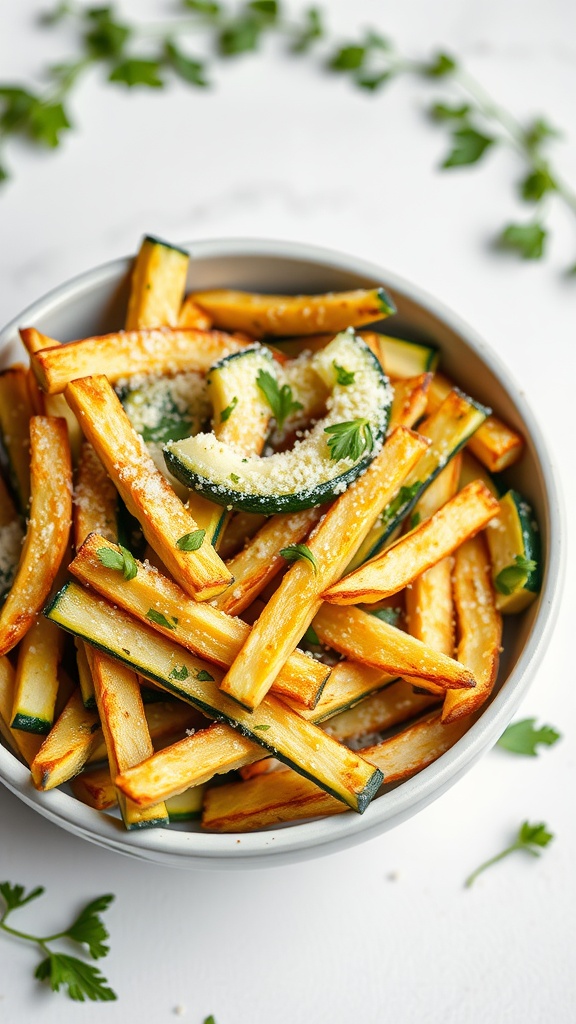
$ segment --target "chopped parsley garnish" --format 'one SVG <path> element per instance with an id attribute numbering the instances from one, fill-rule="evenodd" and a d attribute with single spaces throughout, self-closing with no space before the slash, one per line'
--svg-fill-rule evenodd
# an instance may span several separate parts
<path id="1" fill-rule="evenodd" d="M 152 622 L 167 629 L 174 630 L 176 627 L 178 620 L 172 617 L 172 622 L 170 622 L 166 616 L 151 607 L 146 613 L 146 617 Z"/>
<path id="2" fill-rule="evenodd" d="M 119 551 L 114 548 L 104 547 L 97 549 L 96 553 L 99 560 L 105 567 L 121 572 L 126 580 L 130 581 L 136 577 L 138 570 L 136 562 L 130 551 L 121 545 L 119 545 Z"/>
<path id="3" fill-rule="evenodd" d="M 319 567 L 318 562 L 316 557 L 305 544 L 294 544 L 280 550 L 279 554 L 288 562 L 294 562 L 298 560 L 303 560 L 308 562 L 312 567 L 316 574 Z"/>
<path id="4" fill-rule="evenodd" d="M 350 371 L 341 366 L 334 361 L 333 360 L 333 365 L 336 371 L 336 376 L 337 384 L 344 386 L 350 385 L 354 383 L 355 376 L 355 372 Z"/>
<path id="5" fill-rule="evenodd" d="M 169 677 L 179 681 L 183 681 L 188 678 L 189 674 L 188 670 L 184 664 L 179 668 L 176 667 L 170 671 Z"/>
<path id="6" fill-rule="evenodd" d="M 239 482 L 240 478 L 237 474 L 231 473 L 230 474 L 230 479 L 231 479 L 233 483 L 237 484 Z"/>
<path id="7" fill-rule="evenodd" d="M 258 725 L 254 726 L 254 731 L 266 731 L 270 729 L 270 725 L 266 724 L 260 724 L 262 725 Z"/>
<path id="8" fill-rule="evenodd" d="M 303 408 L 301 403 L 294 400 L 291 387 L 286 383 L 280 387 L 275 377 L 266 370 L 260 369 L 256 381 L 258 388 L 262 391 L 275 418 L 278 430 L 282 429 L 285 421 L 291 413 Z"/>
<path id="9" fill-rule="evenodd" d="M 536 718 L 527 718 L 509 725 L 498 741 L 498 745 L 510 752 L 526 756 L 537 756 L 539 745 L 552 746 L 561 738 L 561 734 L 549 725 L 544 725 L 539 728 L 535 727 Z"/>
<path id="10" fill-rule="evenodd" d="M 182 536 L 176 542 L 177 548 L 183 551 L 190 552 L 198 550 L 201 546 L 205 537 L 206 531 L 202 529 L 198 529 Z"/>
<path id="11" fill-rule="evenodd" d="M 214 681 L 214 677 L 210 673 L 205 670 L 200 670 L 196 677 L 198 681 Z"/>
<path id="12" fill-rule="evenodd" d="M 408 486 L 402 486 L 394 499 L 387 505 L 382 514 L 381 519 L 383 525 L 396 518 L 397 515 L 402 514 L 412 500 L 418 493 L 422 485 L 420 481 L 417 481 Z"/>
<path id="13" fill-rule="evenodd" d="M 392 626 L 397 626 L 401 615 L 401 608 L 385 607 L 370 612 L 373 616 Z"/>
<path id="14" fill-rule="evenodd" d="M 316 632 L 311 625 L 309 626 L 302 638 L 302 641 L 314 646 L 321 646 L 321 642 Z"/>
<path id="15" fill-rule="evenodd" d="M 527 559 L 521 555 L 516 555 L 514 564 L 508 565 L 497 574 L 495 581 L 495 587 L 498 592 L 507 596 L 512 594 L 523 587 L 527 581 L 529 575 L 535 571 L 537 567 L 537 563 L 531 559 Z"/>
<path id="16" fill-rule="evenodd" d="M 237 396 L 234 396 L 231 401 L 229 405 L 221 412 L 220 418 L 220 422 L 223 423 L 227 421 L 230 417 L 237 405 L 239 400 Z"/>
<path id="17" fill-rule="evenodd" d="M 520 827 L 513 843 L 501 852 L 484 863 L 471 874 L 465 881 L 465 886 L 470 887 L 478 876 L 482 872 L 515 851 L 522 850 L 536 857 L 540 856 L 541 849 L 546 847 L 553 839 L 554 835 L 547 831 L 547 826 L 543 823 L 531 824 L 525 820 Z"/>
<path id="18" fill-rule="evenodd" d="M 365 451 L 369 452 L 373 449 L 374 443 L 372 431 L 368 420 L 364 418 L 359 418 L 351 421 L 346 421 L 324 428 L 324 432 L 329 435 L 327 442 L 330 452 L 331 459 L 336 461 L 347 458 L 354 462 L 358 461 Z"/>

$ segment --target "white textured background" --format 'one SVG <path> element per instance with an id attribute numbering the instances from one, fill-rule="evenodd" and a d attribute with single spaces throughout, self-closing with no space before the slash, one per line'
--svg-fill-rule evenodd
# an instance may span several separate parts
<path id="1" fill-rule="evenodd" d="M 264 872 L 187 873 L 141 864 L 99 850 L 49 825 L 3 789 L 0 793 L 0 878 L 47 886 L 47 896 L 20 915 L 21 924 L 53 931 L 86 899 L 110 890 L 118 899 L 108 915 L 113 951 L 102 964 L 119 997 L 118 1004 L 78 1006 L 41 988 L 31 979 L 37 953 L 0 936 L 0 1020 L 15 1024 L 37 1018 L 48 1023 L 171 1021 L 178 1006 L 192 1024 L 213 1012 L 218 1024 L 381 1024 L 569 1023 L 576 1019 L 574 956 L 575 854 L 574 660 L 569 647 L 576 607 L 575 563 L 572 551 L 564 600 L 551 646 L 521 711 L 559 726 L 564 741 L 532 761 L 492 751 L 447 795 L 392 833 L 333 857 Z M 169 94 L 103 89 L 96 72 L 81 85 L 72 105 L 77 128 L 54 157 L 11 149 L 15 179 L 0 195 L 0 322 L 5 322 L 44 291 L 98 262 L 132 251 L 145 230 L 174 239 L 256 234 L 336 247 L 378 262 L 426 288 L 470 322 L 504 358 L 532 401 L 559 464 L 569 513 L 574 507 L 573 397 L 576 284 L 562 276 L 562 267 L 576 259 L 576 222 L 553 212 L 554 244 L 546 264 L 522 264 L 490 250 L 490 238 L 504 222 L 524 212 L 511 195 L 519 170 L 512 155 L 494 153 L 483 167 L 443 175 L 434 170 L 444 152 L 444 134 L 424 120 L 422 107 L 437 91 L 404 81 L 371 98 L 314 69 L 311 61 L 285 60 L 270 46 L 264 56 L 234 61 L 217 71 L 218 87 L 205 94 L 174 85 Z M 566 132 L 554 156 L 572 182 L 576 182 L 576 7 L 571 0 L 550 0 L 545 6 L 526 0 L 406 0 L 402 3 L 340 0 L 329 4 L 333 25 L 343 32 L 371 23 L 392 36 L 409 54 L 425 56 L 438 46 L 459 53 L 488 89 L 520 116 L 543 113 Z M 67 55 L 61 33 L 34 28 L 36 1 L 0 4 L 0 79 L 27 79 L 40 65 Z M 461 887 L 467 873 L 508 841 L 522 819 L 545 820 L 558 836 L 539 862 L 517 855 L 485 875 L 470 892 Z M 155 14 L 163 4 L 132 0 L 123 9 Z"/>

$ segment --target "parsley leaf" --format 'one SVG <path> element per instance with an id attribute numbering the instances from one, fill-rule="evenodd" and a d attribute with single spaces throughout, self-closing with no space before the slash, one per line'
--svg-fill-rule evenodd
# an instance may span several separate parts
<path id="1" fill-rule="evenodd" d="M 344 386 L 350 385 L 354 383 L 355 376 L 355 372 L 347 370 L 343 367 L 333 361 L 333 365 L 336 371 L 336 376 L 337 384 Z"/>
<path id="2" fill-rule="evenodd" d="M 507 249 L 514 250 L 524 259 L 539 259 L 543 256 L 547 232 L 538 221 L 526 224 L 510 224 L 502 232 L 499 239 L 500 246 Z"/>
<path id="3" fill-rule="evenodd" d="M 189 672 L 186 666 L 184 664 L 179 668 L 176 667 L 170 671 L 169 677 L 179 681 L 183 681 L 187 679 L 189 675 Z"/>
<path id="4" fill-rule="evenodd" d="M 84 39 L 88 54 L 97 59 L 118 58 L 123 52 L 127 42 L 132 35 L 132 31 L 129 26 L 115 20 L 113 16 L 111 7 L 91 8 L 86 13 L 86 18 L 90 25 Z"/>
<path id="5" fill-rule="evenodd" d="M 294 562 L 300 560 L 307 561 L 312 567 L 316 575 L 319 568 L 317 558 L 309 548 L 304 544 L 294 544 L 281 549 L 279 553 L 287 562 Z"/>
<path id="6" fill-rule="evenodd" d="M 108 76 L 108 81 L 121 83 L 130 88 L 137 86 L 143 86 L 153 88 L 164 88 L 164 81 L 160 74 L 161 67 L 160 62 L 156 60 L 136 58 L 129 58 L 116 65 Z"/>
<path id="7" fill-rule="evenodd" d="M 198 681 L 214 681 L 214 677 L 206 670 L 200 670 L 196 677 Z"/>
<path id="8" fill-rule="evenodd" d="M 368 91 L 376 91 L 393 78 L 392 72 L 388 71 L 383 71 L 379 72 L 363 72 L 358 74 L 355 78 L 356 85 Z"/>
<path id="9" fill-rule="evenodd" d="M 365 451 L 369 452 L 373 450 L 374 442 L 368 419 L 359 418 L 354 420 L 335 424 L 323 429 L 329 435 L 327 442 L 330 452 L 330 458 L 336 461 L 347 458 L 354 462 L 358 461 Z"/>
<path id="10" fill-rule="evenodd" d="M 526 583 L 530 574 L 536 570 L 537 564 L 533 559 L 527 559 L 521 555 L 516 555 L 514 564 L 507 566 L 498 573 L 494 582 L 496 590 L 503 595 L 509 595 L 522 588 Z"/>
<path id="11" fill-rule="evenodd" d="M 48 982 L 53 991 L 59 991 L 61 986 L 65 987 L 69 996 L 72 1000 L 83 1002 L 87 998 L 92 1001 L 116 1001 L 117 995 L 105 984 L 106 980 L 97 968 L 75 957 L 51 952 L 47 958 L 39 964 L 35 972 L 35 977 L 39 980 Z"/>
<path id="12" fill-rule="evenodd" d="M 429 77 L 443 77 L 456 71 L 458 67 L 456 60 L 451 56 L 440 52 L 433 58 L 431 62 L 423 66 L 423 73 Z"/>
<path id="13" fill-rule="evenodd" d="M 528 174 L 521 183 L 520 192 L 522 198 L 528 202 L 538 202 L 544 195 L 557 190 L 556 182 L 546 167 L 539 167 Z"/>
<path id="14" fill-rule="evenodd" d="M 165 52 L 167 60 L 174 71 L 179 77 L 190 84 L 203 88 L 209 86 L 209 83 L 205 76 L 205 66 L 203 62 L 187 57 L 176 45 L 173 41 L 168 40 L 165 45 Z"/>
<path id="15" fill-rule="evenodd" d="M 260 724 L 262 725 L 258 725 L 254 726 L 254 731 L 267 731 L 270 729 L 270 725 L 266 724 Z"/>
<path id="16" fill-rule="evenodd" d="M 467 123 L 462 127 L 454 129 L 452 137 L 453 147 L 441 165 L 445 169 L 473 164 L 477 162 L 488 148 L 495 143 L 495 139 L 478 131 Z"/>
<path id="17" fill-rule="evenodd" d="M 535 728 L 536 718 L 529 718 L 510 724 L 497 742 L 502 747 L 510 752 L 526 756 L 537 756 L 539 745 L 553 746 L 561 737 L 561 735 L 552 726 L 544 725 L 539 728 Z"/>
<path id="18" fill-rule="evenodd" d="M 314 43 L 324 35 L 324 31 L 321 12 L 318 8 L 309 8 L 304 13 L 304 25 L 296 31 L 291 47 L 291 51 L 296 54 L 304 53 L 308 51 Z"/>
<path id="19" fill-rule="evenodd" d="M 543 823 L 534 824 L 524 821 L 520 827 L 513 843 L 497 855 L 485 862 L 468 877 L 465 882 L 465 887 L 470 887 L 482 872 L 515 851 L 522 850 L 536 857 L 540 856 L 541 849 L 546 847 L 553 839 L 554 835 L 547 831 L 547 826 Z"/>
<path id="20" fill-rule="evenodd" d="M 231 401 L 229 405 L 221 412 L 220 418 L 220 422 L 223 423 L 227 421 L 230 417 L 237 405 L 239 400 L 237 396 L 234 396 Z"/>
<path id="21" fill-rule="evenodd" d="M 146 617 L 152 622 L 162 627 L 172 630 L 176 629 L 177 621 L 175 618 L 171 623 L 163 614 L 152 608 L 151 608 L 146 612 Z"/>
<path id="22" fill-rule="evenodd" d="M 213 1015 L 208 1016 L 210 1017 L 205 1018 L 203 1024 L 217 1024 Z"/>
<path id="23" fill-rule="evenodd" d="M 129 581 L 136 577 L 138 570 L 136 561 L 129 550 L 121 545 L 119 545 L 119 551 L 114 548 L 105 547 L 97 549 L 96 554 L 101 564 L 108 568 L 121 572 L 126 580 Z"/>
<path id="24" fill-rule="evenodd" d="M 282 430 L 285 421 L 291 413 L 303 408 L 300 402 L 294 401 L 291 387 L 287 383 L 280 387 L 276 378 L 266 370 L 260 369 L 256 381 L 258 387 L 264 395 L 270 407 L 275 418 L 278 430 Z"/>
<path id="25" fill-rule="evenodd" d="M 435 102 L 430 108 L 429 113 L 434 120 L 441 121 L 461 120 L 466 117 L 470 111 L 470 104 L 451 105 L 439 102 Z"/>
<path id="26" fill-rule="evenodd" d="M 11 911 L 22 907 L 33 900 L 41 896 L 45 891 L 43 887 L 39 886 L 31 890 L 27 894 L 24 887 L 17 884 L 13 885 L 8 881 L 0 883 L 0 893 L 6 905 L 7 911 Z"/>
<path id="27" fill-rule="evenodd" d="M 30 109 L 25 128 L 28 134 L 36 141 L 50 148 L 56 148 L 60 143 L 60 133 L 72 127 L 62 103 L 37 102 Z"/>
<path id="28" fill-rule="evenodd" d="M 205 529 L 198 529 L 180 537 L 176 542 L 177 548 L 183 551 L 190 552 L 198 550 L 201 546 L 204 540 L 206 533 Z"/>
<path id="29" fill-rule="evenodd" d="M 561 133 L 553 126 L 543 118 L 536 118 L 524 133 L 524 142 L 527 148 L 533 152 L 539 148 L 541 144 L 551 138 L 558 138 Z"/>
<path id="30" fill-rule="evenodd" d="M 220 4 L 211 0 L 182 0 L 185 7 L 205 16 L 211 18 L 217 18 L 221 12 Z"/>
<path id="31" fill-rule="evenodd" d="M 329 62 L 328 67 L 333 71 L 340 72 L 344 72 L 361 69 L 366 56 L 366 47 L 360 45 L 352 44 L 340 48 L 332 57 Z"/>
<path id="32" fill-rule="evenodd" d="M 98 959 L 107 955 L 109 951 L 109 947 L 103 943 L 108 937 L 108 932 L 101 919 L 98 915 L 107 909 L 114 897 L 108 894 L 95 899 L 84 908 L 73 923 L 67 930 L 65 936 L 78 943 L 87 945 L 92 959 Z"/>

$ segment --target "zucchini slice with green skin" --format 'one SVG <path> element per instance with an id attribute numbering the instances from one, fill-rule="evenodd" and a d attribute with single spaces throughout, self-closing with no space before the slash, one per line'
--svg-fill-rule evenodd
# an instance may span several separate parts
<path id="1" fill-rule="evenodd" d="M 212 404 L 214 432 L 218 440 L 245 454 L 260 454 L 265 444 L 271 417 L 271 409 L 257 383 L 259 372 L 266 372 L 275 376 L 274 361 L 270 350 L 258 345 L 230 355 L 216 363 L 209 372 L 206 383 Z M 176 441 L 180 438 L 169 438 Z"/>
<path id="2" fill-rule="evenodd" d="M 172 376 L 152 374 L 133 377 L 116 383 L 116 390 L 126 413 L 132 425 L 142 437 L 145 442 L 160 445 L 171 440 L 181 440 L 198 431 L 209 417 L 209 404 L 204 377 L 196 372 L 183 372 Z"/>
<path id="3" fill-rule="evenodd" d="M 181 442 L 168 443 L 164 451 L 169 470 L 190 488 L 199 490 L 216 502 L 228 507 L 267 514 L 294 511 L 325 503 L 344 491 L 348 486 L 370 463 L 379 450 L 386 431 L 392 397 L 391 389 L 379 363 L 367 345 L 350 330 L 340 334 L 314 358 L 314 369 L 328 383 L 332 393 L 327 403 L 328 413 L 312 430 L 289 451 L 276 453 L 268 458 L 246 457 L 210 434 L 201 434 Z M 338 439 L 335 427 L 351 427 L 356 433 L 357 447 L 349 456 L 331 458 L 338 446 L 328 444 Z"/>
<path id="4" fill-rule="evenodd" d="M 45 612 L 48 618 L 161 686 L 197 708 L 209 717 L 224 721 L 361 814 L 378 790 L 382 781 L 382 773 L 275 698 L 268 696 L 254 712 L 246 711 L 219 689 L 222 672 L 215 666 L 199 659 L 134 620 L 125 613 L 73 583 L 68 583 L 55 597 Z"/>
<path id="5" fill-rule="evenodd" d="M 540 535 L 531 507 L 517 491 L 511 489 L 501 498 L 499 515 L 487 526 L 486 533 L 492 565 L 492 577 L 496 595 L 496 608 L 503 613 L 516 613 L 524 610 L 535 598 L 540 589 L 542 572 Z"/>
<path id="6" fill-rule="evenodd" d="M 349 327 L 356 327 L 382 319 L 396 312 L 393 301 L 383 288 L 376 288 L 316 295 L 270 295 L 228 290 L 215 290 L 192 293 L 193 300 L 212 317 L 214 323 L 257 336 L 267 335 L 278 336 L 297 334 L 314 334 L 320 331 L 342 331 Z"/>
<path id="7" fill-rule="evenodd" d="M 399 495 L 384 510 L 346 570 L 347 574 L 380 552 L 395 529 L 412 510 L 425 490 L 455 454 L 457 454 L 487 417 L 489 410 L 454 388 L 449 394 L 438 410 L 419 427 L 419 431 L 431 441 L 431 445 L 405 480 Z"/>
<path id="8" fill-rule="evenodd" d="M 417 376 L 422 373 L 436 370 L 439 360 L 439 351 L 434 346 L 379 334 L 377 336 L 382 361 L 386 372 L 391 378 L 407 378 Z"/>
<path id="9" fill-rule="evenodd" d="M 144 236 L 135 261 L 132 276 L 126 323 L 127 330 L 160 326 L 175 326 L 178 322 L 184 294 L 190 253 L 152 236 Z"/>

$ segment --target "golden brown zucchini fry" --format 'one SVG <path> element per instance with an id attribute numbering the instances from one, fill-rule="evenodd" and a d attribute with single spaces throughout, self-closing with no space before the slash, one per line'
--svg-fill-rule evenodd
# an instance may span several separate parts
<path id="1" fill-rule="evenodd" d="M 31 401 L 27 381 L 27 370 L 20 365 L 0 372 L 0 433 L 7 456 L 11 483 L 22 515 L 27 515 L 30 498 L 30 419 L 34 412 Z"/>
<path id="2" fill-rule="evenodd" d="M 59 686 L 58 673 L 64 645 L 64 636 L 61 631 L 40 614 L 22 639 L 19 647 L 11 725 L 15 729 L 46 735 L 53 725 L 57 694 Z"/>
<path id="3" fill-rule="evenodd" d="M 33 781 L 37 789 L 45 791 L 59 786 L 77 774 L 88 760 L 100 737 L 98 713 L 94 710 L 87 710 L 83 703 L 81 691 L 77 689 L 73 693 L 61 714 L 45 739 L 30 767 Z"/>
<path id="4" fill-rule="evenodd" d="M 193 328 L 153 328 L 134 331 L 125 331 L 82 339 L 62 346 L 53 341 L 53 347 L 43 349 L 32 356 L 32 367 L 42 389 L 49 394 L 61 393 L 71 381 L 84 377 L 105 374 L 112 383 L 122 378 L 142 373 L 174 373 L 183 370 L 205 373 L 216 360 L 239 350 L 249 344 L 245 339 L 217 331 L 203 331 Z"/>
<path id="5" fill-rule="evenodd" d="M 268 602 L 245 644 L 222 682 L 223 691 L 248 708 L 256 707 L 272 684 L 289 655 L 305 632 L 321 605 L 320 594 L 340 576 L 350 559 L 369 531 L 383 505 L 389 501 L 399 489 L 403 480 L 425 449 L 426 441 L 405 428 L 399 427 L 387 441 L 382 450 L 369 467 L 334 503 L 308 539 L 307 546 L 317 563 L 316 568 L 303 561 L 296 561 L 283 578 L 281 584 Z"/>
<path id="6" fill-rule="evenodd" d="M 431 373 L 425 373 L 415 377 L 395 381 L 393 387 L 393 399 L 388 430 L 390 434 L 396 426 L 401 425 L 412 428 L 426 412 L 428 391 L 432 377 Z"/>
<path id="7" fill-rule="evenodd" d="M 192 550 L 181 549 L 177 544 L 198 530 L 198 525 L 156 467 L 142 439 L 133 428 L 106 377 L 100 376 L 75 381 L 68 385 L 66 392 L 67 400 L 76 413 L 90 442 L 93 446 L 129 510 L 139 521 L 147 540 L 186 592 L 203 601 L 212 599 L 232 582 L 232 576 L 204 534 L 199 548 Z"/>
<path id="8" fill-rule="evenodd" d="M 212 327 L 212 319 L 195 303 L 189 294 L 184 300 L 180 312 L 178 320 L 178 326 L 182 328 L 195 328 L 200 330 L 209 331 Z"/>
<path id="9" fill-rule="evenodd" d="M 84 439 L 81 448 L 74 491 L 74 506 L 73 513 L 75 547 L 77 551 L 89 534 L 95 532 L 113 542 L 117 542 L 117 517 L 118 495 L 115 487 L 91 444 Z"/>
<path id="10" fill-rule="evenodd" d="M 65 418 L 67 422 L 71 452 L 73 461 L 76 466 L 79 457 L 82 440 L 82 434 L 78 422 L 63 395 L 48 395 L 43 393 L 34 377 L 32 366 L 27 373 L 34 379 L 38 395 L 38 413 Z M 33 328 L 20 329 L 20 337 L 30 356 L 43 349 L 55 347 L 58 343 Z"/>
<path id="11" fill-rule="evenodd" d="M 174 326 L 178 324 L 186 284 L 189 256 L 187 252 L 150 236 L 144 236 L 135 260 L 132 272 L 126 324 L 126 330 L 136 330 L 140 328 L 151 328 L 159 326 Z"/>
<path id="12" fill-rule="evenodd" d="M 372 603 L 398 592 L 413 582 L 418 576 L 449 555 L 467 539 L 473 536 L 498 514 L 500 507 L 499 503 L 481 481 L 475 481 L 468 485 L 431 516 L 387 548 L 384 552 L 339 581 L 321 595 L 328 603 L 343 604 Z"/>
<path id="13" fill-rule="evenodd" d="M 364 289 L 348 292 L 330 293 L 322 295 L 266 295 L 230 290 L 215 290 L 192 293 L 192 299 L 211 316 L 215 325 L 230 330 L 241 330 L 258 337 L 265 335 L 278 336 L 296 334 L 313 334 L 319 331 L 336 332 L 380 320 L 395 312 L 394 304 L 383 288 L 368 290 Z"/>
<path id="14" fill-rule="evenodd" d="M 30 424 L 31 456 L 31 481 L 32 493 L 29 522 L 24 545 L 15 578 L 0 614 L 0 654 L 11 650 L 30 628 L 50 591 L 67 548 L 71 522 L 71 497 L 72 485 L 70 452 L 66 422 L 60 418 L 44 417 L 32 417 Z"/>
<path id="15" fill-rule="evenodd" d="M 405 632 L 358 608 L 350 606 L 322 605 L 313 622 L 313 627 L 321 641 L 353 660 L 378 668 L 395 676 L 401 676 L 422 680 L 420 685 L 425 686 L 428 680 L 448 688 L 466 688 L 475 686 L 473 672 L 453 659 L 432 650 Z"/>
<path id="16" fill-rule="evenodd" d="M 456 552 L 454 572 L 454 593 L 459 635 L 457 658 L 470 669 L 476 679 L 476 689 L 465 694 L 447 693 L 442 712 L 442 722 L 453 722 L 476 711 L 486 701 L 492 690 L 497 676 L 502 635 L 502 617 L 496 608 L 494 591 L 491 580 L 491 567 L 484 537 L 480 535 L 464 543 Z"/>

